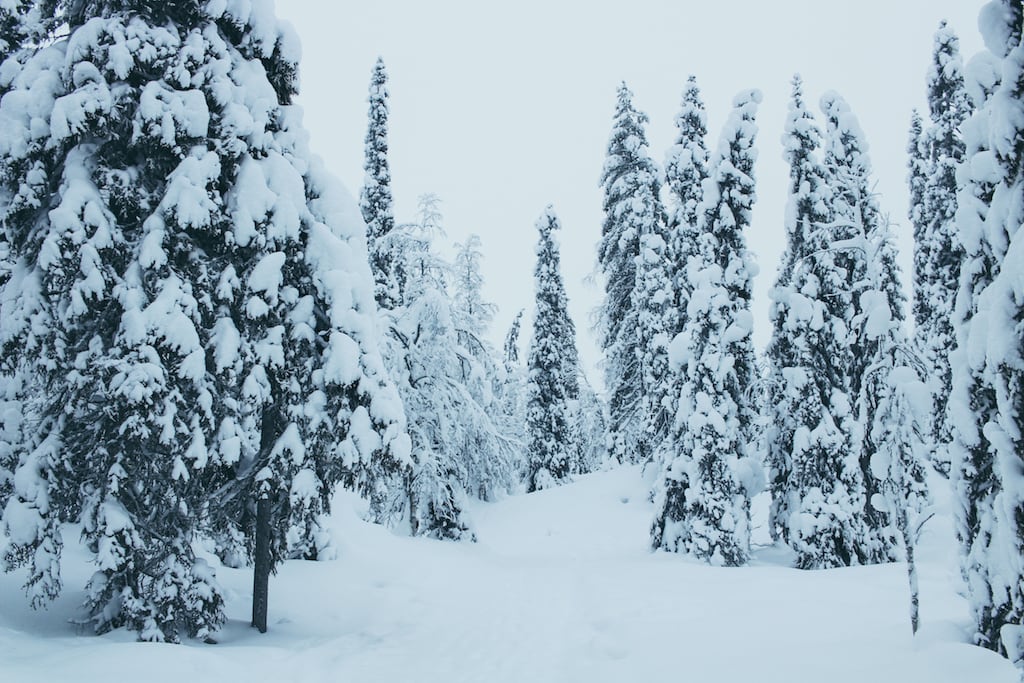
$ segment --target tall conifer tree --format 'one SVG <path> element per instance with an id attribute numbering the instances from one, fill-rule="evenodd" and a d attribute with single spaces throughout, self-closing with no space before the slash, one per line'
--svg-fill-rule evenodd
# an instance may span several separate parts
<path id="1" fill-rule="evenodd" d="M 788 541 L 789 516 L 797 504 L 796 478 L 793 469 L 792 452 L 798 424 L 788 409 L 787 396 L 797 388 L 791 386 L 790 370 L 799 363 L 797 329 L 792 328 L 788 309 L 791 304 L 789 297 L 797 267 L 805 255 L 810 233 L 823 228 L 831 219 L 830 205 L 831 195 L 821 163 L 821 134 L 810 111 L 806 108 L 801 78 L 795 75 L 783 141 L 784 155 L 790 166 L 789 196 L 785 219 L 786 245 L 771 296 L 770 319 L 774 326 L 767 351 L 769 363 L 769 379 L 765 443 L 769 482 L 772 494 L 769 522 L 772 537 Z"/>
<path id="2" fill-rule="evenodd" d="M 567 301 L 560 268 L 560 253 L 555 233 L 561 228 L 553 209 L 549 206 L 536 224 L 539 234 L 535 275 L 536 303 L 533 332 L 528 357 L 527 412 L 527 443 L 529 456 L 527 488 L 530 492 L 554 486 L 580 471 L 580 445 L 572 402 L 579 398 L 578 365 L 574 325 L 568 314 Z"/>
<path id="3" fill-rule="evenodd" d="M 670 198 L 670 209 L 668 213 L 668 232 L 670 236 L 666 254 L 673 267 L 669 271 L 675 290 L 673 302 L 676 318 L 670 337 L 681 332 L 685 323 L 685 312 L 689 288 L 685 271 L 689 258 L 695 252 L 698 236 L 698 223 L 704 183 L 708 177 L 710 157 L 706 144 L 707 129 L 705 108 L 695 77 L 691 75 L 683 94 L 681 108 L 674 121 L 678 131 L 675 143 L 668 152 L 665 165 L 665 179 Z"/>
<path id="4" fill-rule="evenodd" d="M 749 404 L 756 372 L 752 341 L 751 290 L 756 265 L 746 246 L 744 231 L 749 225 L 754 198 L 755 115 L 762 96 L 758 90 L 738 95 L 714 159 L 701 210 L 697 250 L 689 265 L 689 280 L 693 286 L 688 306 L 687 323 L 678 344 L 684 381 L 674 433 L 674 458 L 666 458 L 656 502 L 657 516 L 652 529 L 654 547 L 689 552 L 713 564 L 735 566 L 746 562 L 749 551 L 749 498 L 758 491 L 758 468 L 751 453 L 756 409 Z"/>
<path id="5" fill-rule="evenodd" d="M 878 346 L 889 342 L 876 336 L 866 335 L 867 321 L 871 311 L 865 308 L 864 292 L 879 291 L 886 297 L 887 309 L 897 330 L 903 325 L 905 302 L 894 243 L 874 193 L 868 147 L 856 118 L 844 100 L 835 93 L 827 93 L 821 100 L 827 123 L 826 174 L 831 187 L 834 234 L 839 239 L 831 246 L 845 273 L 848 286 L 844 323 L 849 335 L 846 375 L 848 395 L 859 401 L 862 396 L 869 366 L 882 351 Z M 862 402 L 855 418 L 844 421 L 859 452 L 860 467 L 864 484 L 863 535 L 858 552 L 860 562 L 873 563 L 893 559 L 898 540 L 889 530 L 889 517 L 870 503 L 883 483 L 873 475 L 871 465 L 878 444 L 869 435 L 874 419 L 875 402 Z"/>
<path id="6" fill-rule="evenodd" d="M 674 305 L 674 290 L 671 261 L 668 257 L 667 235 L 660 231 L 641 235 L 637 263 L 637 286 L 634 292 L 633 306 L 637 311 L 637 327 L 640 380 L 641 384 L 640 429 L 637 438 L 637 455 L 640 462 L 649 462 L 671 430 L 670 395 L 673 383 L 669 368 L 668 349 L 672 328 L 677 317 Z"/>
<path id="7" fill-rule="evenodd" d="M 367 225 L 367 244 L 371 269 L 375 282 L 375 296 L 378 307 L 390 310 L 401 304 L 405 278 L 403 264 L 396 254 L 399 248 L 396 239 L 388 148 L 389 93 L 387 86 L 387 72 L 382 58 L 378 58 L 372 74 L 368 98 L 369 104 L 367 134 L 365 139 L 364 182 L 360 195 L 360 205 L 363 217 Z"/>
<path id="8" fill-rule="evenodd" d="M 946 414 L 951 378 L 948 355 L 954 343 L 952 316 L 964 251 L 956 229 L 957 193 L 956 169 L 963 161 L 965 149 L 961 129 L 972 108 L 966 89 L 958 37 L 943 21 L 935 35 L 933 55 L 927 81 L 927 92 L 931 125 L 924 134 L 923 144 L 927 155 L 922 201 L 921 230 L 915 233 L 915 249 L 914 308 L 917 346 L 929 365 L 934 401 L 933 438 L 937 448 L 934 455 L 936 467 L 947 472 L 949 465 L 944 445 L 950 441 L 950 427 Z"/>
<path id="9" fill-rule="evenodd" d="M 665 439 L 671 436 L 673 417 L 678 409 L 677 402 L 686 379 L 670 361 L 668 350 L 670 343 L 685 329 L 686 313 L 691 287 L 687 274 L 687 263 L 696 253 L 699 234 L 700 205 L 703 197 L 703 186 L 709 176 L 709 155 L 705 140 L 707 132 L 705 108 L 694 76 L 690 76 L 683 94 L 681 107 L 675 121 L 678 132 L 675 142 L 666 155 L 665 180 L 669 195 L 666 244 L 653 259 L 654 252 L 646 252 L 640 263 L 649 271 L 644 277 L 643 283 L 649 290 L 647 300 L 654 301 L 659 290 L 652 288 L 658 277 L 666 277 L 672 295 L 647 313 L 648 319 L 658 321 L 660 327 L 657 331 L 665 334 L 664 351 L 651 358 L 663 364 L 656 376 L 661 378 L 654 389 L 645 391 L 647 419 L 645 431 L 654 436 L 651 446 L 659 459 L 674 449 L 663 447 Z M 646 334 L 649 339 L 657 338 L 652 329 Z"/>
<path id="10" fill-rule="evenodd" d="M 916 109 L 912 112 L 907 146 L 908 162 L 907 180 L 910 198 L 908 210 L 908 215 L 913 231 L 913 292 L 912 311 L 916 327 L 920 325 L 929 312 L 929 303 L 923 298 L 918 281 L 927 276 L 929 253 L 926 237 L 926 232 L 929 225 L 928 210 L 925 203 L 927 191 L 926 186 L 930 172 L 929 152 L 922 118 Z"/>
<path id="11" fill-rule="evenodd" d="M 609 456 L 620 462 L 637 462 L 642 455 L 638 450 L 638 440 L 643 421 L 642 402 L 641 356 L 637 332 L 639 312 L 635 306 L 638 284 L 637 265 L 641 236 L 660 232 L 658 225 L 665 221 L 659 195 L 660 180 L 658 171 L 648 154 L 645 127 L 648 117 L 634 108 L 631 91 L 623 84 L 619 87 L 611 137 L 601 180 L 604 193 L 604 221 L 598 251 L 599 270 L 605 277 L 605 298 L 600 311 L 601 346 L 605 355 L 605 384 L 610 397 L 608 435 Z"/>
<path id="12" fill-rule="evenodd" d="M 858 272 L 856 246 L 863 247 L 862 233 L 850 214 L 852 205 L 839 202 L 835 195 L 847 190 L 835 181 L 845 158 L 836 137 L 839 99 L 829 95 L 821 101 L 830 123 L 830 140 L 823 161 L 815 155 L 818 133 L 809 114 L 803 110 L 799 85 L 796 81 L 785 146 L 791 162 L 791 191 L 787 220 L 787 249 L 773 293 L 772 317 L 775 329 L 769 350 L 772 362 L 771 402 L 786 419 L 769 431 L 768 437 L 773 494 L 772 532 L 786 540 L 797 553 L 796 565 L 801 568 L 833 567 L 859 563 L 864 541 L 864 485 L 857 446 L 858 430 L 850 384 L 852 329 L 857 278 L 863 278 L 863 267 Z"/>

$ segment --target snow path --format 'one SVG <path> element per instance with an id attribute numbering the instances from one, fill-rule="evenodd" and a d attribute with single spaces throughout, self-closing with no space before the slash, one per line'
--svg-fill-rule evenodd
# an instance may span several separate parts
<path id="1" fill-rule="evenodd" d="M 246 571 L 221 568 L 218 575 L 228 588 L 229 621 L 217 645 L 166 646 L 134 643 L 130 634 L 82 635 L 66 624 L 82 595 L 70 590 L 49 611 L 31 612 L 20 594 L 21 575 L 0 576 L 0 681 L 308 681 L 453 683 L 646 681 L 655 680 L 857 683 L 899 681 L 1010 683 L 1019 680 L 1012 666 L 996 655 L 963 643 L 968 612 L 957 595 L 948 518 L 937 519 L 922 545 L 922 631 L 916 640 L 909 635 L 903 565 L 811 572 L 788 569 L 788 553 L 776 548 L 760 548 L 750 568 L 714 569 L 682 557 L 647 551 L 647 527 L 653 513 L 637 468 L 592 475 L 560 489 L 472 506 L 479 543 L 461 545 L 400 537 L 357 520 L 355 499 L 340 495 L 335 520 L 337 562 L 288 562 L 271 582 L 271 631 L 263 637 L 248 627 L 251 576 Z M 68 586 L 83 586 L 89 568 L 72 552 L 65 565 Z"/>

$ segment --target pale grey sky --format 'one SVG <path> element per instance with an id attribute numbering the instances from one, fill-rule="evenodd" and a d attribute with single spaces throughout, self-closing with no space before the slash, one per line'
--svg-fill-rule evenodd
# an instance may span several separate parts
<path id="1" fill-rule="evenodd" d="M 368 81 L 377 55 L 384 57 L 389 73 L 391 167 L 398 220 L 412 219 L 418 195 L 430 192 L 441 196 L 449 245 L 477 232 L 484 243 L 486 295 L 501 308 L 490 335 L 498 345 L 518 309 L 533 309 L 534 222 L 549 202 L 562 220 L 563 271 L 581 352 L 592 380 L 600 379 L 589 313 L 601 300 L 600 286 L 583 282 L 594 267 L 602 217 L 599 182 L 618 84 L 624 79 L 635 93 L 635 105 L 649 115 L 650 154 L 660 166 L 675 133 L 674 119 L 687 75 L 696 74 L 709 112 L 709 146 L 713 149 L 735 93 L 756 86 L 765 94 L 758 120 L 757 204 L 748 240 L 762 267 L 755 286 L 755 342 L 762 349 L 768 338 L 767 296 L 784 242 L 783 223 L 787 174 L 780 143 L 793 73 L 804 76 L 806 98 L 814 107 L 823 92 L 834 89 L 846 98 L 867 136 L 882 206 L 895 222 L 903 252 L 904 280 L 908 282 L 910 258 L 905 149 L 911 108 L 926 110 L 925 83 L 935 28 L 946 18 L 960 36 L 965 61 L 982 48 L 976 22 L 983 0 L 740 0 L 724 3 L 658 0 L 569 2 L 528 0 L 497 4 L 467 0 L 378 0 L 350 3 L 284 0 L 277 3 L 278 15 L 294 24 L 303 44 L 300 99 L 313 148 L 355 196 L 361 187 Z"/>

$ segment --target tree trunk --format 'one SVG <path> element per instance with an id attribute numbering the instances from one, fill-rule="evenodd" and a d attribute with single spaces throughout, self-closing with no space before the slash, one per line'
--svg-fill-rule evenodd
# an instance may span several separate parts
<path id="1" fill-rule="evenodd" d="M 267 630 L 269 577 L 272 570 L 271 533 L 271 522 L 273 486 L 268 490 L 263 487 L 272 482 L 264 481 L 257 481 L 255 488 L 257 499 L 254 558 L 253 607 L 252 626 L 264 634 Z M 280 410 L 276 402 L 264 407 L 261 423 L 261 439 L 259 459 L 264 466 L 269 462 L 271 452 L 279 434 Z"/>
<path id="2" fill-rule="evenodd" d="M 912 531 L 905 526 L 903 530 L 907 566 L 908 580 L 910 592 L 910 615 L 911 619 L 912 633 L 916 635 L 919 625 L 919 591 L 917 570 L 914 553 L 914 540 Z"/>
<path id="3" fill-rule="evenodd" d="M 262 633 L 266 633 L 267 629 L 269 577 L 271 572 L 270 530 L 270 500 L 264 495 L 257 502 L 254 570 L 252 626 L 256 628 Z"/>

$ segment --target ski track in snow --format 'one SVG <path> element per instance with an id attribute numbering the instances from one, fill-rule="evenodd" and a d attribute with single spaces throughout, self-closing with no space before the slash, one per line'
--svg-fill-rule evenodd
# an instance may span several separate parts
<path id="1" fill-rule="evenodd" d="M 768 545 L 764 537 L 765 500 L 754 501 L 754 538 L 759 544 L 749 568 L 712 568 L 685 557 L 648 551 L 647 540 L 652 511 L 637 467 L 582 477 L 575 485 L 471 507 L 479 543 L 459 544 L 404 538 L 358 520 L 359 501 L 347 494 L 337 496 L 334 532 L 338 561 L 286 563 L 271 581 L 270 631 L 262 636 L 248 626 L 252 579 L 249 571 L 220 568 L 218 574 L 228 591 L 228 621 L 215 647 L 190 641 L 180 646 L 136 643 L 124 630 L 97 638 L 70 624 L 90 570 L 72 532 L 66 533 L 65 592 L 48 610 L 33 612 L 21 594 L 22 573 L 0 576 L 0 681 L 307 681 L 459 683 L 684 680 L 755 682 L 1017 682 L 1012 665 L 991 652 L 966 644 L 967 608 L 956 592 L 959 579 L 948 513 L 933 519 L 921 543 L 922 629 L 915 640 L 910 636 L 904 566 L 899 564 L 813 572 L 791 570 L 789 551 Z"/>

